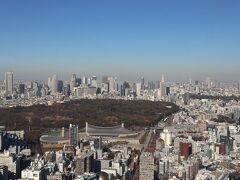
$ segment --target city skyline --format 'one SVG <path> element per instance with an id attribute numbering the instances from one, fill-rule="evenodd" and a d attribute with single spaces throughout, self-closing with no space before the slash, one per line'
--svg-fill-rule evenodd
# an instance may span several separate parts
<path id="1" fill-rule="evenodd" d="M 39 1 L 25 0 L 0 1 L 0 180 L 18 179 L 25 180 L 80 180 L 84 179 L 101 180 L 167 180 L 240 179 L 240 34 L 240 0 L 212 0 L 164 0 L 74 0 L 70 1 L 58 0 L 43 0 Z"/>
<path id="2" fill-rule="evenodd" d="M 105 74 L 118 77 L 122 80 L 127 79 L 135 80 L 143 75 L 146 79 L 159 79 L 163 72 L 170 80 L 203 79 L 208 76 L 214 79 L 225 81 L 237 81 L 240 74 L 238 68 L 240 64 L 238 48 L 240 44 L 240 27 L 237 22 L 240 16 L 239 8 L 240 4 L 238 1 L 208 1 L 194 2 L 190 1 L 172 2 L 155 1 L 151 3 L 144 1 L 123 1 L 119 2 L 107 1 L 74 1 L 70 4 L 62 1 L 44 1 L 40 2 L 20 1 L 13 1 L 9 2 L 2 2 L 0 8 L 0 21 L 1 25 L 0 34 L 0 60 L 1 64 L 0 71 L 1 75 L 8 71 L 12 71 L 22 79 L 45 79 L 53 73 L 67 79 L 74 72 L 81 75 L 95 75 L 100 76 Z"/>

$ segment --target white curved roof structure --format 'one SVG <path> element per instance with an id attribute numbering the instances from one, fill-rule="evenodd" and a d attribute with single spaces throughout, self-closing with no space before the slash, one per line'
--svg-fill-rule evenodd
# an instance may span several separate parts
<path id="1" fill-rule="evenodd" d="M 89 125 L 86 121 L 86 126 L 83 130 L 85 131 L 88 136 L 109 136 L 114 137 L 129 136 L 136 135 L 137 133 L 133 131 L 129 130 L 124 127 L 124 124 L 110 127 L 95 126 L 90 124 Z"/>

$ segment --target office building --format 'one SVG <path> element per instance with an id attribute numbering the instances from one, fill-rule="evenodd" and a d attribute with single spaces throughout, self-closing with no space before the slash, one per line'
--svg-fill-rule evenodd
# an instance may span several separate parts
<path id="1" fill-rule="evenodd" d="M 10 152 L 9 151 L 5 151 L 2 153 L 0 153 L 0 166 L 7 166 L 8 168 L 8 170 L 11 174 L 12 172 L 12 178 L 15 178 L 19 176 L 20 174 L 20 161 L 19 157 L 16 156 L 16 154 L 10 154 Z"/>
<path id="2" fill-rule="evenodd" d="M 48 77 L 48 87 L 50 91 L 51 89 L 52 81 L 52 77 Z"/>
<path id="3" fill-rule="evenodd" d="M 145 88 L 145 81 L 143 76 L 141 79 L 141 90 L 144 90 Z"/>
<path id="4" fill-rule="evenodd" d="M 25 179 L 38 180 L 44 180 L 48 179 L 46 177 L 46 173 L 44 169 L 45 168 L 34 167 L 31 169 L 32 168 L 27 168 L 21 171 L 21 178 Z"/>
<path id="5" fill-rule="evenodd" d="M 165 146 L 170 146 L 172 143 L 172 134 L 168 129 L 164 129 L 162 133 L 160 135 L 161 138 L 164 142 Z"/>
<path id="6" fill-rule="evenodd" d="M 153 180 L 154 178 L 154 157 L 152 153 L 148 152 L 143 152 L 140 157 L 140 165 L 139 174 L 140 172 L 139 180 Z"/>
<path id="7" fill-rule="evenodd" d="M 63 94 L 68 97 L 70 94 L 70 84 L 66 84 L 63 88 Z"/>
<path id="8" fill-rule="evenodd" d="M 170 87 L 166 87 L 166 95 L 169 95 L 170 93 Z"/>
<path id="9" fill-rule="evenodd" d="M 139 96 L 141 95 L 141 83 L 136 83 L 136 95 Z"/>
<path id="10" fill-rule="evenodd" d="M 87 80 L 86 77 L 82 77 L 82 83 L 83 85 L 87 84 Z"/>
<path id="11" fill-rule="evenodd" d="M 96 76 L 92 76 L 91 79 L 91 86 L 93 87 L 97 87 L 97 77 Z"/>
<path id="12" fill-rule="evenodd" d="M 3 180 L 8 180 L 8 168 L 9 167 L 2 165 L 0 167 L 0 179 Z"/>
<path id="13" fill-rule="evenodd" d="M 14 86 L 13 73 L 11 72 L 6 72 L 5 75 L 5 94 L 8 95 L 12 95 L 13 94 Z"/>
<path id="14" fill-rule="evenodd" d="M 70 124 L 69 127 L 69 139 L 70 145 L 77 146 L 78 144 L 79 137 L 78 136 L 78 126 L 76 125 Z"/>
<path id="15" fill-rule="evenodd" d="M 225 154 L 229 155 L 230 153 L 233 149 L 233 141 L 234 141 L 232 137 L 221 135 L 220 136 L 220 143 L 225 145 L 225 152 L 224 150 Z"/>
<path id="16" fill-rule="evenodd" d="M 74 87 L 76 87 L 76 74 L 72 74 L 70 84 L 70 90 L 72 94 L 74 91 Z"/>
<path id="17" fill-rule="evenodd" d="M 240 92 L 240 79 L 237 84 L 238 91 Z"/>
<path id="18" fill-rule="evenodd" d="M 215 145 L 215 152 L 218 154 L 225 155 L 225 145 L 223 144 L 218 143 L 216 144 Z"/>
<path id="19" fill-rule="evenodd" d="M 90 86 L 91 84 L 91 78 L 89 76 L 87 79 L 87 85 Z"/>
<path id="20" fill-rule="evenodd" d="M 18 94 L 20 94 L 20 95 L 25 93 L 25 84 L 19 84 L 18 90 Z"/>
<path id="21" fill-rule="evenodd" d="M 58 88 L 58 82 L 57 75 L 53 75 L 51 81 L 51 93 L 52 95 L 56 95 Z"/>
<path id="22" fill-rule="evenodd" d="M 184 105 L 187 105 L 189 103 L 190 99 L 190 95 L 187 91 L 183 96 Z"/>
<path id="23" fill-rule="evenodd" d="M 206 79 L 206 84 L 208 88 L 211 88 L 211 79 L 212 78 L 208 77 Z"/>
<path id="24" fill-rule="evenodd" d="M 108 92 L 111 92 L 115 90 L 115 81 L 113 77 L 108 77 Z"/>
<path id="25" fill-rule="evenodd" d="M 190 143 L 180 142 L 180 155 L 185 157 L 187 160 L 189 156 L 190 155 L 192 154 L 192 144 Z"/>
<path id="26" fill-rule="evenodd" d="M 195 86 L 198 86 L 199 85 L 199 81 L 197 80 L 195 80 Z"/>
<path id="27" fill-rule="evenodd" d="M 76 86 L 80 86 L 82 83 L 82 79 L 80 78 L 76 78 Z"/>
<path id="28" fill-rule="evenodd" d="M 63 90 L 63 81 L 62 80 L 58 80 L 57 91 L 58 92 L 62 92 Z"/>
<path id="29" fill-rule="evenodd" d="M 75 175 L 78 176 L 83 175 L 85 171 L 85 158 L 82 158 L 80 157 L 76 159 L 75 162 L 76 169 L 75 170 Z"/>
<path id="30" fill-rule="evenodd" d="M 161 150 L 165 147 L 164 142 L 164 140 L 160 138 L 156 140 L 156 148 L 157 150 Z"/>
<path id="31" fill-rule="evenodd" d="M 108 82 L 108 76 L 102 76 L 102 83 L 107 84 Z"/>
<path id="32" fill-rule="evenodd" d="M 162 75 L 160 85 L 160 94 L 159 95 L 161 99 L 166 95 L 166 91 L 165 82 L 164 75 Z"/>
<path id="33" fill-rule="evenodd" d="M 152 81 L 148 81 L 148 90 L 154 90 L 155 88 L 155 83 Z"/>
<path id="34" fill-rule="evenodd" d="M 35 82 L 32 82 L 32 92 L 34 96 L 36 96 L 40 97 L 41 95 L 40 91 L 40 87 L 39 83 Z"/>
<path id="35" fill-rule="evenodd" d="M 93 152 L 85 152 L 87 153 L 82 153 L 81 156 L 77 156 L 75 160 L 74 160 L 76 168 L 75 169 L 75 175 L 78 176 L 83 175 L 85 172 L 90 173 L 88 172 L 93 172 L 94 168 L 93 159 Z"/>

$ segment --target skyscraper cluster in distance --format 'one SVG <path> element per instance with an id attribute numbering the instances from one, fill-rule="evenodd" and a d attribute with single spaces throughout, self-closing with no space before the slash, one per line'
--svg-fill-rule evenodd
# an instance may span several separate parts
<path id="1" fill-rule="evenodd" d="M 146 82 L 143 76 L 138 82 L 120 81 L 115 77 L 106 76 L 102 76 L 101 81 L 97 76 L 85 77 L 79 77 L 78 78 L 76 74 L 72 74 L 70 78 L 66 81 L 59 79 L 57 75 L 55 74 L 51 76 L 47 79 L 47 83 L 43 81 L 14 81 L 13 74 L 12 72 L 6 72 L 5 75 L 4 81 L 0 88 L 0 95 L 9 99 L 29 98 L 38 97 L 52 97 L 52 99 L 70 99 L 103 97 L 122 98 L 126 98 L 133 99 L 135 98 L 140 99 L 165 100 L 170 97 L 166 97 L 170 94 L 170 87 L 166 84 L 164 79 L 164 75 L 162 75 L 161 80 L 156 82 L 150 81 Z"/>
<path id="2" fill-rule="evenodd" d="M 132 82 L 127 80 L 123 81 L 118 80 L 116 77 L 106 76 L 102 76 L 102 78 L 98 78 L 97 76 L 85 77 L 87 76 L 79 77 L 75 74 L 72 74 L 68 80 L 60 80 L 56 74 L 49 77 L 46 82 L 44 81 L 24 81 L 14 80 L 14 76 L 13 72 L 6 72 L 4 76 L 4 80 L 0 86 L 0 97 L 15 100 L 14 103 L 7 101 L 6 106 L 26 105 L 34 103 L 37 104 L 42 104 L 73 99 L 90 98 L 107 98 L 132 99 L 138 99 L 156 101 L 166 101 L 176 103 L 176 95 L 173 90 L 177 84 L 183 85 L 187 83 L 189 84 L 189 91 L 184 93 L 184 102 L 190 94 L 193 94 L 214 95 L 218 94 L 221 95 L 220 90 L 214 94 L 208 91 L 202 91 L 206 88 L 210 90 L 225 87 L 229 85 L 233 86 L 231 93 L 235 94 L 240 92 L 240 81 L 232 83 L 224 83 L 213 80 L 209 77 L 204 81 L 195 80 L 193 83 L 190 78 L 189 82 L 182 83 L 172 82 L 165 82 L 165 78 L 163 74 L 159 78 L 160 80 L 155 82 L 150 80 L 146 81 L 144 77 L 139 78 L 139 81 Z M 25 99 L 24 105 L 22 100 L 20 99 Z M 46 97 L 44 101 L 43 97 Z"/>

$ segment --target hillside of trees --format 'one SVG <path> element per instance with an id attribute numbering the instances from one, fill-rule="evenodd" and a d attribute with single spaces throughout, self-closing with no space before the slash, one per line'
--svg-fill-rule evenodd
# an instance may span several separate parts
<path id="1" fill-rule="evenodd" d="M 23 107 L 7 108 L 0 109 L 0 125 L 4 125 L 8 130 L 25 130 L 27 137 L 32 140 L 37 140 L 42 133 L 52 128 L 68 127 L 70 123 L 79 125 L 79 129 L 85 127 L 85 122 L 95 125 L 108 126 L 118 125 L 124 122 L 126 127 L 133 129 L 148 127 L 155 124 L 164 117 L 173 113 L 180 109 L 175 104 L 164 102 L 138 101 L 112 100 L 108 99 L 98 99 L 96 100 L 84 99 L 72 101 L 62 104 L 55 104 L 51 106 L 40 105 L 28 107 Z M 167 106 L 172 106 L 172 108 L 165 107 Z"/>

